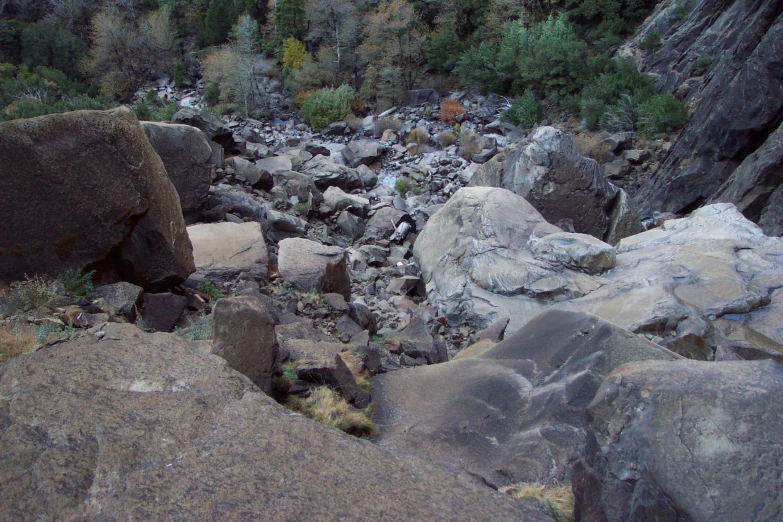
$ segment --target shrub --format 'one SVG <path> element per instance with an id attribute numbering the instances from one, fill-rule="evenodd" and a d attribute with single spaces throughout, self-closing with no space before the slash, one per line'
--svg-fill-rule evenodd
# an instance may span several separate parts
<path id="1" fill-rule="evenodd" d="M 471 131 L 467 129 L 462 129 L 460 133 L 460 146 L 458 153 L 462 158 L 469 161 L 472 160 L 472 156 L 481 152 L 481 148 L 478 143 L 476 135 Z"/>
<path id="2" fill-rule="evenodd" d="M 695 60 L 695 65 L 698 70 L 705 70 L 711 66 L 714 59 L 713 55 L 707 54 L 702 54 Z"/>
<path id="3" fill-rule="evenodd" d="M 159 109 L 152 111 L 150 115 L 150 120 L 155 121 L 170 122 L 172 119 L 175 113 L 179 110 L 177 102 L 172 101 L 163 107 Z"/>
<path id="4" fill-rule="evenodd" d="M 561 484 L 544 485 L 537 483 L 525 483 L 503 488 L 500 491 L 519 499 L 530 498 L 537 500 L 540 504 L 545 513 L 557 522 L 573 522 L 574 518 L 574 509 L 575 499 L 570 484 L 559 485 Z"/>
<path id="5" fill-rule="evenodd" d="M 428 63 L 434 68 L 436 72 L 443 74 L 451 72 L 457 64 L 457 60 L 464 49 L 464 44 L 460 41 L 458 36 L 453 28 L 442 28 L 438 31 L 430 34 L 427 38 L 425 50 Z"/>
<path id="6" fill-rule="evenodd" d="M 687 7 L 683 4 L 678 4 L 671 9 L 670 13 L 672 17 L 678 24 L 682 24 L 688 19 L 690 12 Z"/>
<path id="7" fill-rule="evenodd" d="M 133 107 L 133 111 L 139 121 L 150 121 L 151 115 L 150 106 L 148 102 L 144 101 L 139 103 Z"/>
<path id="8" fill-rule="evenodd" d="M 345 122 L 348 126 L 350 130 L 354 133 L 358 132 L 361 127 L 362 119 L 356 116 L 352 112 L 345 116 Z"/>
<path id="9" fill-rule="evenodd" d="M 95 271 L 91 271 L 81 275 L 78 271 L 69 269 L 64 274 L 59 277 L 65 291 L 69 295 L 76 298 L 91 299 L 95 297 L 95 289 L 93 279 Z"/>
<path id="10" fill-rule="evenodd" d="M 640 48 L 648 53 L 654 52 L 661 44 L 661 37 L 659 33 L 654 31 L 649 33 L 645 37 L 640 43 Z"/>
<path id="11" fill-rule="evenodd" d="M 539 104 L 532 92 L 529 89 L 524 95 L 516 98 L 513 102 L 510 108 L 503 112 L 503 119 L 517 125 L 519 125 L 526 129 L 530 129 L 541 120 L 541 112 Z"/>
<path id="12" fill-rule="evenodd" d="M 370 437 L 377 431 L 371 418 L 372 414 L 372 405 L 362 410 L 356 410 L 350 405 L 335 391 L 325 386 L 319 386 L 314 389 L 309 398 L 290 397 L 285 404 L 289 408 L 323 424 L 337 428 L 351 435 L 359 437 Z"/>
<path id="13" fill-rule="evenodd" d="M 205 102 L 208 106 L 212 107 L 216 106 L 219 102 L 220 96 L 220 90 L 218 86 L 213 83 L 209 83 L 205 88 L 203 98 Z"/>
<path id="14" fill-rule="evenodd" d="M 395 182 L 394 188 L 400 196 L 404 198 L 408 192 L 414 191 L 417 187 L 414 181 L 409 178 L 405 177 L 399 177 Z"/>
<path id="15" fill-rule="evenodd" d="M 457 117 L 465 113 L 465 110 L 460 102 L 452 98 L 446 98 L 441 102 L 440 111 L 440 120 L 450 125 L 457 123 Z"/>
<path id="16" fill-rule="evenodd" d="M 46 306 L 54 296 L 53 285 L 51 281 L 41 276 L 26 277 L 25 281 L 11 283 L 11 292 L 8 298 L 11 303 L 25 312 L 37 314 L 46 310 Z"/>
<path id="17" fill-rule="evenodd" d="M 636 127 L 636 123 L 638 116 L 638 104 L 635 98 L 627 94 L 623 94 L 616 105 L 609 107 L 606 112 L 604 118 L 604 125 L 609 129 L 615 131 L 634 131 Z"/>
<path id="18" fill-rule="evenodd" d="M 457 141 L 457 137 L 454 132 L 446 130 L 438 133 L 438 142 L 440 146 L 444 149 L 456 143 Z"/>
<path id="19" fill-rule="evenodd" d="M 324 127 L 334 122 L 341 120 L 351 111 L 351 107 L 355 94 L 354 90 L 348 86 L 344 85 L 336 89 L 327 88 L 319 90 L 307 96 L 303 99 L 302 110 L 302 116 L 306 123 L 312 127 L 315 131 L 319 131 Z"/>
<path id="20" fill-rule="evenodd" d="M 406 144 L 410 144 L 413 143 L 419 145 L 427 144 L 430 140 L 430 136 L 429 132 L 426 128 L 420 127 L 416 127 L 411 130 L 405 140 Z"/>
<path id="21" fill-rule="evenodd" d="M 193 320 L 186 328 L 175 327 L 175 333 L 179 336 L 190 341 L 208 340 L 213 338 L 213 315 L 200 315 L 197 319 Z"/>
<path id="22" fill-rule="evenodd" d="M 603 117 L 606 107 L 604 101 L 596 98 L 589 97 L 581 100 L 580 107 L 580 113 L 584 127 L 591 131 L 597 130 Z"/>
<path id="23" fill-rule="evenodd" d="M 638 129 L 640 134 L 648 137 L 659 133 L 668 132 L 681 128 L 687 122 L 688 112 L 684 104 L 669 93 L 665 94 L 653 96 L 638 107 Z"/>
<path id="24" fill-rule="evenodd" d="M 183 61 L 179 59 L 176 63 L 173 70 L 173 82 L 176 87 L 182 87 L 185 80 L 187 76 L 187 70 Z"/>
<path id="25" fill-rule="evenodd" d="M 610 149 L 609 144 L 598 135 L 591 133 L 582 133 L 574 136 L 574 140 L 581 155 L 593 159 L 602 164 L 613 160 L 614 156 Z"/>
<path id="26" fill-rule="evenodd" d="M 208 280 L 201 284 L 197 286 L 197 290 L 202 293 L 208 296 L 211 301 L 215 301 L 224 297 L 224 293 L 220 290 L 217 287 L 212 281 Z"/>
<path id="27" fill-rule="evenodd" d="M 398 133 L 401 127 L 401 123 L 398 119 L 391 117 L 385 117 L 383 118 L 379 118 L 375 123 L 375 133 L 381 135 L 387 130 L 391 129 L 396 133 Z"/>
<path id="28" fill-rule="evenodd" d="M 302 67 L 306 53 L 305 45 L 294 38 L 289 38 L 284 41 L 282 47 L 282 66 L 293 69 L 299 69 Z"/>

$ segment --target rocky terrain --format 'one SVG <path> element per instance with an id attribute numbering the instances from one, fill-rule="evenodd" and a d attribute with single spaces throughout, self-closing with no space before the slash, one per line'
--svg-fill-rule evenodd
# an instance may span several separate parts
<path id="1" fill-rule="evenodd" d="M 0 515 L 10 519 L 150 518 L 295 520 L 562 520 L 775 520 L 782 516 L 779 397 L 783 348 L 783 241 L 727 197 L 682 216 L 658 213 L 643 221 L 649 193 L 692 131 L 685 129 L 673 146 L 662 140 L 637 149 L 632 134 L 596 137 L 610 156 L 599 163 L 578 148 L 579 136 L 548 125 L 525 131 L 500 121 L 494 100 L 457 94 L 465 110 L 460 141 L 439 144 L 439 134 L 451 128 L 440 121 L 432 91 L 410 93 L 410 105 L 375 116 L 332 124 L 317 134 L 294 121 L 223 118 L 185 107 L 168 123 L 138 122 L 129 109 L 75 112 L 0 125 L 0 193 L 8 195 L 0 209 L 0 328 L 18 342 L 30 330 L 39 338 L 0 367 L 0 436 L 7 458 L 0 459 Z M 558 511 L 548 497 L 538 501 L 509 495 L 529 484 L 572 491 L 576 507 Z M 775 170 L 774 150 L 748 155 L 761 170 L 737 164 L 732 187 Z M 342 413 L 326 418 L 313 404 L 327 395 Z M 690 202 L 665 208 L 677 212 L 694 210 Z"/>

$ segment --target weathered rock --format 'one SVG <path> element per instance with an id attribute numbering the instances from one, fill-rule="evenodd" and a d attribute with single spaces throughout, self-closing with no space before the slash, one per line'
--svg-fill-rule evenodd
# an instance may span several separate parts
<path id="1" fill-rule="evenodd" d="M 183 312 L 187 303 L 187 297 L 170 293 L 166 293 L 154 294 L 146 293 L 143 298 L 144 302 L 144 307 L 142 315 L 145 326 L 159 332 L 169 332 L 173 329 Z"/>
<path id="2" fill-rule="evenodd" d="M 407 106 L 414 106 L 426 104 L 436 104 L 440 102 L 440 97 L 434 89 L 417 89 L 415 90 L 409 90 L 406 92 L 403 104 Z"/>
<path id="3" fill-rule="evenodd" d="M 381 158 L 382 155 L 386 152 L 386 148 L 376 141 L 370 140 L 352 140 L 341 152 L 347 166 L 352 168 L 356 168 L 361 165 L 370 165 Z"/>
<path id="4" fill-rule="evenodd" d="M 224 147 L 233 144 L 232 131 L 217 118 L 207 112 L 202 112 L 194 109 L 184 108 L 175 113 L 171 122 L 186 125 L 198 128 L 205 133 L 208 138 Z"/>
<path id="5" fill-rule="evenodd" d="M 407 215 L 407 213 L 392 207 L 383 207 L 376 211 L 366 224 L 366 228 L 385 237 L 390 236 L 394 231 L 398 222 L 402 217 Z"/>
<path id="6" fill-rule="evenodd" d="M 335 186 L 347 191 L 363 187 L 361 178 L 356 170 L 346 166 L 338 164 L 323 156 L 317 156 L 305 165 L 304 172 L 312 177 L 316 186 L 321 190 L 325 190 L 331 186 Z"/>
<path id="7" fill-rule="evenodd" d="M 616 263 L 616 251 L 613 247 L 586 234 L 561 233 L 554 233 L 546 236 L 532 243 L 531 250 L 535 257 L 590 274 L 600 274 L 613 268 Z"/>
<path id="8" fill-rule="evenodd" d="M 292 171 L 292 161 L 290 157 L 286 156 L 275 156 L 267 158 L 260 159 L 255 162 L 256 168 L 263 172 L 267 172 L 270 176 L 274 176 L 277 173 L 283 171 Z"/>
<path id="9" fill-rule="evenodd" d="M 441 362 L 438 352 L 435 346 L 433 338 L 426 323 L 420 315 L 415 315 L 405 327 L 398 331 L 390 334 L 388 338 L 400 343 L 400 348 L 402 353 L 414 359 L 422 358 L 426 359 L 429 364 L 436 364 Z"/>
<path id="10" fill-rule="evenodd" d="M 365 231 L 364 223 L 358 218 L 349 212 L 348 211 L 344 211 L 339 214 L 336 222 L 339 229 L 342 234 L 354 240 L 356 240 L 362 237 Z"/>
<path id="11" fill-rule="evenodd" d="M 187 230 L 193 246 L 195 260 L 198 273 L 211 280 L 233 281 L 241 272 L 247 272 L 259 279 L 266 278 L 268 271 L 268 253 L 261 227 L 258 223 L 250 222 L 240 224 L 224 222 L 224 223 L 201 224 L 189 226 Z"/>
<path id="12" fill-rule="evenodd" d="M 236 171 L 236 175 L 249 183 L 252 187 L 267 190 L 271 189 L 274 184 L 273 178 L 270 172 L 259 167 L 257 164 L 240 157 L 233 157 L 232 163 Z"/>
<path id="13" fill-rule="evenodd" d="M 106 312 L 111 316 L 123 318 L 131 322 L 135 321 L 138 309 L 140 309 L 142 303 L 143 289 L 126 281 L 100 287 L 96 291 L 96 298 L 100 300 L 96 303 L 102 311 Z"/>
<path id="14" fill-rule="evenodd" d="M 459 512 L 461 519 L 548 521 L 544 514 L 506 496 L 470 482 L 426 462 L 394 457 L 371 443 L 354 438 L 285 410 L 217 357 L 199 353 L 178 337 L 168 334 L 144 334 L 132 325 L 113 325 L 129 333 L 121 340 L 90 344 L 85 338 L 8 361 L 0 371 L 0 439 L 4 457 L 0 462 L 0 519 L 27 519 L 31 513 L 42 519 L 159 519 L 216 520 L 250 519 L 274 522 L 295 519 L 330 519 L 335 512 L 349 520 L 444 520 Z"/>
<path id="15" fill-rule="evenodd" d="M 278 242 L 284 239 L 294 237 L 302 237 L 307 235 L 307 222 L 293 215 L 268 209 L 267 214 L 269 230 L 268 235 L 269 239 L 273 241 Z"/>
<path id="16" fill-rule="evenodd" d="M 297 368 L 297 377 L 301 380 L 320 385 L 325 385 L 338 391 L 348 402 L 352 402 L 356 399 L 358 388 L 354 377 L 339 354 L 335 354 L 330 356 L 310 357 L 298 361 Z"/>
<path id="17" fill-rule="evenodd" d="M 599 165 L 593 160 L 581 156 L 572 137 L 568 132 L 550 127 L 540 127 L 530 137 L 516 145 L 510 146 L 476 171 L 468 186 L 473 187 L 485 186 L 505 188 L 524 198 L 538 210 L 551 223 L 570 218 L 576 232 L 592 235 L 610 243 L 641 230 L 634 213 L 627 207 L 619 214 L 624 191 L 606 181 Z"/>
<path id="18" fill-rule="evenodd" d="M 323 194 L 316 188 L 312 177 L 293 171 L 288 171 L 278 170 L 273 175 L 275 186 L 283 188 L 290 198 L 295 196 L 300 203 L 308 204 L 310 208 L 315 207 L 323 202 Z"/>
<path id="19" fill-rule="evenodd" d="M 382 447 L 424 456 L 455 469 L 462 469 L 496 486 L 504 486 L 519 482 L 543 482 L 570 479 L 573 461 L 582 455 L 585 445 L 585 410 L 607 374 L 624 363 L 641 360 L 676 360 L 677 355 L 589 314 L 552 311 L 541 315 L 503 342 L 446 363 L 381 375 L 373 380 L 372 398 L 376 406 L 376 418 L 381 430 L 377 440 Z"/>
<path id="20" fill-rule="evenodd" d="M 421 278 L 414 276 L 405 276 L 392 279 L 387 287 L 386 291 L 391 294 L 407 295 L 414 291 L 423 297 L 426 297 L 426 291 L 424 287 L 425 286 Z"/>
<path id="21" fill-rule="evenodd" d="M 371 336 L 377 333 L 377 324 L 374 315 L 368 306 L 363 302 L 357 299 L 356 301 L 349 303 L 349 317 L 362 327 L 363 329 L 368 331 Z"/>
<path id="22" fill-rule="evenodd" d="M 778 0 L 709 0 L 688 6 L 687 20 L 682 22 L 672 15 L 675 2 L 660 2 L 629 46 L 628 52 L 655 31 L 662 37 L 662 45 L 647 57 L 639 57 L 640 70 L 657 76 L 659 92 L 676 92 L 691 110 L 688 121 L 659 168 L 635 196 L 641 217 L 651 216 L 654 211 L 670 211 L 680 214 L 689 212 L 714 197 L 719 188 L 745 159 L 765 143 L 783 121 L 783 71 L 779 66 L 783 56 L 783 49 L 779 44 L 783 34 L 783 8 Z M 706 71 L 699 70 L 705 57 L 713 59 Z M 761 209 L 748 208 L 750 218 Z M 739 199 L 720 199 L 740 203 Z"/>
<path id="23" fill-rule="evenodd" d="M 213 158 L 212 148 L 205 134 L 197 128 L 184 125 L 154 122 L 142 122 L 142 126 L 151 144 L 163 162 L 167 173 L 178 193 L 183 214 L 186 224 L 192 224 L 201 218 L 205 209 L 213 168 L 222 166 L 222 158 Z"/>
<path id="24" fill-rule="evenodd" d="M 783 513 L 783 494 L 779 486 L 780 461 L 779 450 L 783 440 L 783 406 L 778 399 L 783 391 L 783 367 L 771 361 L 710 363 L 689 361 L 649 362 L 628 364 L 607 377 L 588 409 L 588 449 L 576 469 L 573 488 L 576 495 L 576 520 L 778 520 Z"/>
<path id="25" fill-rule="evenodd" d="M 339 293 L 347 300 L 350 299 L 351 289 L 347 265 L 347 257 L 344 250 L 338 247 L 325 246 L 310 240 L 299 238 L 282 239 L 279 244 L 278 263 L 279 271 L 283 278 L 300 291 L 308 291 L 312 290 Z"/>
<path id="26" fill-rule="evenodd" d="M 355 195 L 347 194 L 338 187 L 329 187 L 323 194 L 324 202 L 321 208 L 321 212 L 325 214 L 330 214 L 339 211 L 346 210 L 361 217 L 365 217 L 369 211 L 370 203 L 368 199 Z"/>
<path id="27" fill-rule="evenodd" d="M 239 190 L 233 186 L 225 184 L 220 184 L 215 189 L 216 196 L 219 197 L 227 211 L 246 218 L 255 220 L 264 223 L 266 214 L 266 207 L 252 196 L 243 191 Z"/>
<path id="28" fill-rule="evenodd" d="M 182 282 L 195 268 L 178 196 L 161 161 L 132 112 L 125 107 L 109 111 L 79 111 L 8 122 L 0 125 L 0 193 L 6 196 L 0 210 L 4 233 L 0 237 L 0 282 L 22 280 L 25 274 L 59 274 L 68 269 L 96 269 L 98 280 L 105 282 L 128 281 L 153 291 L 164 290 Z"/>
<path id="29" fill-rule="evenodd" d="M 275 319 L 261 299 L 250 296 L 223 298 L 217 301 L 213 311 L 214 337 L 212 353 L 225 359 L 230 367 L 245 375 L 267 394 L 271 391 L 273 367 L 277 359 L 278 345 L 275 330 Z"/>

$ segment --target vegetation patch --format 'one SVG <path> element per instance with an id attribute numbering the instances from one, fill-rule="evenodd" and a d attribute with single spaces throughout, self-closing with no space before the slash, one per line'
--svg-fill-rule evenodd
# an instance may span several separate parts
<path id="1" fill-rule="evenodd" d="M 197 290 L 202 293 L 206 295 L 210 298 L 210 301 L 215 301 L 224 297 L 224 293 L 211 281 L 208 280 L 201 284 L 197 286 Z"/>
<path id="2" fill-rule="evenodd" d="M 306 398 L 296 397 L 289 397 L 285 404 L 288 408 L 298 412 L 320 423 L 334 427 L 356 437 L 369 437 L 376 433 L 376 428 L 372 419 L 373 408 L 371 404 L 366 409 L 358 410 L 354 408 L 337 392 L 325 386 L 318 386 L 313 389 L 310 396 Z"/>
<path id="3" fill-rule="evenodd" d="M 557 522 L 574 522 L 574 508 L 575 500 L 570 484 L 557 484 L 544 485 L 537 483 L 524 483 L 509 487 L 503 488 L 500 491 L 519 499 L 526 498 L 531 498 L 537 500 L 546 514 L 552 518 Z"/>
<path id="4" fill-rule="evenodd" d="M 28 353 L 30 353 L 36 349 L 37 343 L 37 337 L 30 329 L 18 326 L 13 328 L 6 326 L 0 327 L 0 364 L 1 364 L 14 357 Z"/>
<path id="5" fill-rule="evenodd" d="M 405 177 L 399 177 L 395 182 L 394 188 L 400 196 L 404 198 L 408 192 L 412 192 L 416 193 L 417 189 L 420 193 L 420 189 L 412 179 Z"/>
<path id="6" fill-rule="evenodd" d="M 353 101 L 355 97 L 355 91 L 350 87 L 345 85 L 335 89 L 321 89 L 305 97 L 302 104 L 302 116 L 306 123 L 312 127 L 315 131 L 319 131 L 324 127 L 332 123 L 344 119 L 351 111 Z"/>
<path id="7" fill-rule="evenodd" d="M 93 281 L 94 271 L 90 271 L 82 275 L 78 271 L 69 269 L 64 274 L 59 277 L 59 281 L 61 282 L 66 293 L 72 297 L 92 300 L 95 296 L 95 289 Z"/>

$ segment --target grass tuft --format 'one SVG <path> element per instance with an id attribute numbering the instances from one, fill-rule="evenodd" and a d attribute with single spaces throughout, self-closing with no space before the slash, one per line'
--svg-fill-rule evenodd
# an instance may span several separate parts
<path id="1" fill-rule="evenodd" d="M 289 397 L 285 404 L 289 408 L 302 414 L 320 423 L 334 427 L 356 437 L 370 437 L 377 431 L 372 420 L 372 405 L 362 410 L 355 409 L 337 392 L 325 386 L 315 387 L 309 398 Z"/>
<path id="2" fill-rule="evenodd" d="M 13 328 L 5 327 L 0 327 L 0 363 L 3 363 L 10 359 L 24 354 L 33 352 L 36 348 L 37 344 L 37 339 L 34 333 L 28 328 L 17 327 Z"/>
<path id="3" fill-rule="evenodd" d="M 555 483 L 547 485 L 543 485 L 538 483 L 523 483 L 510 487 L 502 488 L 501 492 L 509 494 L 515 498 L 519 499 L 526 498 L 532 498 L 540 502 L 541 506 L 545 513 L 557 522 L 574 522 L 574 514 L 573 516 L 575 500 L 570 484 L 565 484 Z"/>

